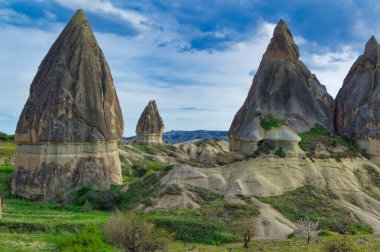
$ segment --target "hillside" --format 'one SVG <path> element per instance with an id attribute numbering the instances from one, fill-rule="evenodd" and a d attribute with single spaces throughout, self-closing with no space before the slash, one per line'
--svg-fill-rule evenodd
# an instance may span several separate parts
<path id="1" fill-rule="evenodd" d="M 187 131 L 174 130 L 167 132 L 163 133 L 163 140 L 165 143 L 169 143 L 173 144 L 186 142 L 194 140 L 207 139 L 215 139 L 213 138 L 227 140 L 227 131 L 213 131 L 203 130 Z M 128 141 L 135 140 L 137 136 L 132 136 L 130 137 L 126 137 L 121 140 L 125 141 Z"/>
<path id="2" fill-rule="evenodd" d="M 295 223 L 298 219 L 307 217 L 314 221 L 320 221 L 320 230 L 329 230 L 330 236 L 318 238 L 308 247 L 309 251 L 320 251 L 324 242 L 334 233 L 350 233 L 354 239 L 364 239 L 366 251 L 375 251 L 380 248 L 380 183 L 380 168 L 365 158 L 354 143 L 339 137 L 332 136 L 320 129 L 314 128 L 310 132 L 302 134 L 303 140 L 300 144 L 305 153 L 302 157 L 281 157 L 273 150 L 262 145 L 252 157 L 245 157 L 229 152 L 228 143 L 223 140 L 203 140 L 180 144 L 143 146 L 119 143 L 120 158 L 122 165 L 123 185 L 113 186 L 110 191 L 101 192 L 89 188 L 68 195 L 66 207 L 60 208 L 57 204 L 32 202 L 10 194 L 10 181 L 13 165 L 2 165 L 0 175 L 1 190 L 5 194 L 3 219 L 0 223 L 1 246 L 7 250 L 31 251 L 50 250 L 72 241 L 74 236 L 84 232 L 83 228 L 95 225 L 97 229 L 103 225 L 112 211 L 116 209 L 127 212 L 133 209 L 140 209 L 158 227 L 166 229 L 174 235 L 174 241 L 169 244 L 169 251 L 180 251 L 189 248 L 190 244 L 205 251 L 222 251 L 229 246 L 235 247 L 235 251 L 254 251 L 263 247 L 269 251 L 305 251 L 304 237 L 288 239 L 295 229 Z M 235 235 L 231 228 L 248 217 L 254 217 L 256 225 L 256 238 L 249 250 L 241 250 L 241 238 Z M 104 251 L 118 251 L 118 249 L 102 242 Z M 3 141 L 1 146 L 13 149 L 15 144 Z M 101 232 L 95 236 L 102 239 Z M 43 222 L 46 218 L 50 219 L 49 223 Z M 17 231 L 19 235 L 11 235 Z"/>

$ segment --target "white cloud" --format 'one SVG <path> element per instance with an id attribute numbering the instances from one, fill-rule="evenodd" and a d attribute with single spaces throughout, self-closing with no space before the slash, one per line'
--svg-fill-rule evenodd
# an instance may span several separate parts
<path id="1" fill-rule="evenodd" d="M 142 30 L 147 30 L 149 27 L 147 18 L 135 12 L 116 7 L 110 1 L 100 0 L 54 0 L 61 5 L 74 10 L 77 9 L 82 8 L 89 12 L 99 13 L 100 14 L 119 17 L 119 18 L 132 24 L 136 28 Z"/>
<path id="2" fill-rule="evenodd" d="M 325 85 L 329 93 L 334 97 L 335 97 L 342 85 L 344 79 L 348 73 L 349 70 L 359 55 L 360 53 L 352 49 L 352 47 L 346 45 L 341 47 L 341 49 L 337 51 L 327 51 L 320 54 L 310 54 L 306 53 L 301 55 L 302 59 L 314 74 L 315 73 L 320 82 Z"/>

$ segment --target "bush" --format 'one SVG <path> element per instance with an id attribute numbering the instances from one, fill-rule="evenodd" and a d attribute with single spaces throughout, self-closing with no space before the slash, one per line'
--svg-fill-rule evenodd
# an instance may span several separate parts
<path id="1" fill-rule="evenodd" d="M 358 245 L 354 237 L 351 237 L 347 235 L 333 235 L 326 238 L 323 243 L 323 247 L 324 251 L 329 252 L 354 252 L 367 251 L 365 245 Z"/>
<path id="2" fill-rule="evenodd" d="M 105 251 L 108 246 L 102 239 L 102 234 L 99 227 L 95 226 L 86 226 L 81 229 L 77 233 L 63 241 L 59 242 L 58 247 L 57 245 L 59 251 L 87 252 L 100 251 Z"/>
<path id="3" fill-rule="evenodd" d="M 289 239 L 293 239 L 297 237 L 296 233 L 294 232 L 290 233 L 287 237 Z"/>
<path id="4" fill-rule="evenodd" d="M 284 158 L 286 156 L 285 152 L 284 152 L 282 147 L 279 147 L 275 152 L 274 154 L 279 157 Z"/>
<path id="5" fill-rule="evenodd" d="M 0 132 L 0 140 L 3 141 L 7 141 L 12 140 L 14 139 L 14 135 L 9 135 L 3 132 Z"/>
<path id="6" fill-rule="evenodd" d="M 328 230 L 320 230 L 322 231 L 318 232 L 318 236 L 325 237 L 325 236 L 329 236 L 333 233 Z"/>
<path id="7" fill-rule="evenodd" d="M 281 119 L 277 118 L 270 114 L 265 114 L 267 115 L 262 116 L 260 122 L 261 127 L 265 130 L 269 130 L 272 128 L 277 128 L 283 125 L 286 125 L 285 121 Z"/>
<path id="8" fill-rule="evenodd" d="M 137 213 L 133 212 L 127 215 L 117 212 L 112 214 L 109 220 L 104 227 L 104 232 L 108 241 L 126 251 L 136 252 L 134 251 L 153 251 L 165 249 L 171 237 L 168 232 L 154 227 L 153 223 L 152 223 L 142 215 L 138 215 Z"/>

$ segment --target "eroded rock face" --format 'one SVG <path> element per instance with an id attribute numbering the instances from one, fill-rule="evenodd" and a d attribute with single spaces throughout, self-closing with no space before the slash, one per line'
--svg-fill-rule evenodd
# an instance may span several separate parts
<path id="1" fill-rule="evenodd" d="M 137 139 L 137 143 L 142 144 L 163 144 L 162 136 L 164 125 L 163 121 L 159 113 L 155 100 L 151 100 L 145 108 L 140 117 L 137 124 L 136 129 Z"/>
<path id="2" fill-rule="evenodd" d="M 58 183 L 64 185 L 67 191 L 73 191 L 88 186 L 103 189 L 108 188 L 111 183 L 121 183 L 121 173 L 116 141 L 122 137 L 124 127 L 122 114 L 109 67 L 82 10 L 78 10 L 61 33 L 43 60 L 33 81 L 30 88 L 30 94 L 22 112 L 16 129 L 15 140 L 18 144 L 15 162 L 15 169 L 12 184 L 12 192 L 28 198 L 49 199 L 54 198 L 54 188 Z"/>
<path id="3" fill-rule="evenodd" d="M 364 53 L 356 61 L 351 68 L 343 83 L 343 85 L 336 98 L 335 119 L 335 129 L 339 134 L 354 138 L 371 154 L 380 156 L 380 67 L 380 46 L 373 35 L 365 46 Z"/>
<path id="4" fill-rule="evenodd" d="M 327 129 L 333 131 L 333 113 L 334 103 L 333 99 L 327 92 L 325 86 L 321 85 L 315 75 L 311 73 L 299 58 L 299 51 L 297 46 L 294 42 L 288 26 L 281 20 L 276 27 L 274 31 L 273 37 L 263 57 L 247 97 L 243 105 L 236 114 L 229 130 L 228 136 L 234 149 L 254 149 L 254 142 L 260 138 L 261 133 L 257 126 L 259 123 L 255 114 L 259 113 L 271 114 L 285 120 L 287 125 L 294 131 L 298 133 L 306 131 L 318 123 L 322 125 Z"/>

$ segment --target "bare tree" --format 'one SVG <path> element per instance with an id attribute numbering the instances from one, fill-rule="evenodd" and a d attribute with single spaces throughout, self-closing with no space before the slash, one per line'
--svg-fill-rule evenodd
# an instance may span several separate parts
<path id="1" fill-rule="evenodd" d="M 242 236 L 243 238 L 243 244 L 244 248 L 248 248 L 251 240 L 255 234 L 255 225 L 256 227 L 254 220 L 251 218 L 246 218 L 236 224 L 234 230 L 235 233 Z"/>
<path id="2" fill-rule="evenodd" d="M 112 214 L 109 220 L 104 227 L 104 233 L 109 242 L 122 248 L 130 252 L 140 252 L 142 251 L 147 252 L 165 249 L 171 237 L 169 233 L 163 230 L 155 228 L 153 224 L 144 217 L 134 212 L 127 215 L 117 212 Z"/>
<path id="3" fill-rule="evenodd" d="M 314 222 L 310 221 L 308 217 L 306 219 L 302 219 L 302 218 L 296 222 L 296 227 L 297 227 L 296 231 L 295 231 L 297 235 L 305 237 L 307 237 L 307 244 L 309 244 L 312 237 L 313 236 L 315 235 L 317 230 L 319 226 L 319 222 Z"/>
<path id="4" fill-rule="evenodd" d="M 64 208 L 66 205 L 67 197 L 69 193 L 68 192 L 64 179 L 60 179 L 56 181 L 55 182 L 52 186 L 52 190 L 54 199 L 60 204 L 61 208 Z"/>
<path id="5" fill-rule="evenodd" d="M 313 187 L 315 183 L 314 184 L 314 179 L 310 176 L 306 176 L 304 180 L 304 186 L 307 188 L 309 196 L 311 195 L 311 192 Z"/>
<path id="6" fill-rule="evenodd" d="M 0 221 L 2 218 L 2 198 L 0 195 Z"/>

